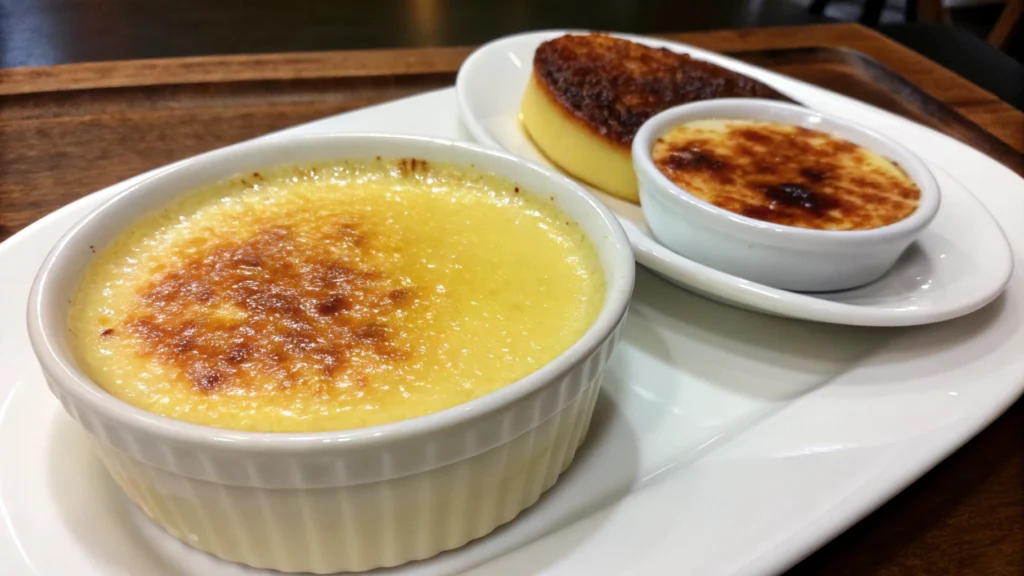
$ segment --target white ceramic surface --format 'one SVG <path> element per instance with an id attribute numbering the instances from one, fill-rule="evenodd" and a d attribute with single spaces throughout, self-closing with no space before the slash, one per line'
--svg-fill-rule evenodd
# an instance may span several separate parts
<path id="1" fill-rule="evenodd" d="M 469 571 L 473 576 L 610 574 L 719 575 L 769 574 L 781 571 L 884 502 L 984 427 L 1021 394 L 1024 384 L 1024 279 L 1014 274 L 1005 294 L 976 314 L 933 326 L 881 330 L 802 322 L 750 313 L 700 298 L 640 270 L 622 343 L 608 366 L 587 441 L 564 477 L 538 504 L 499 531 L 458 550 L 380 574 L 451 574 Z M 29 346 L 22 318 L 32 276 L 54 242 L 90 209 L 132 183 L 128 181 L 81 200 L 45 218 L 0 245 L 0 385 L 0 573 L 91 576 L 269 576 L 273 574 L 226 563 L 177 542 L 139 514 L 114 485 L 83 435 L 50 395 Z M 1016 252 L 1024 249 L 1024 182 L 1012 172 L 952 139 L 810 86 L 791 82 L 794 95 L 823 108 L 831 104 L 855 111 L 870 125 L 901 131 L 927 161 L 942 165 L 973 190 L 1004 227 Z M 290 133 L 385 131 L 455 138 L 468 137 L 458 120 L 455 90 L 445 90 L 296 127 Z"/>
<path id="2" fill-rule="evenodd" d="M 682 44 L 650 38 L 619 35 L 624 38 L 685 53 L 758 79 L 813 110 L 862 125 L 903 144 L 923 159 L 938 181 L 943 203 L 935 219 L 914 244 L 880 280 L 853 290 L 810 295 L 781 290 L 721 272 L 681 256 L 657 242 L 649 230 L 640 207 L 593 190 L 619 217 L 631 241 L 638 262 L 665 279 L 690 290 L 736 306 L 777 315 L 833 323 L 870 326 L 904 326 L 940 322 L 972 312 L 998 296 L 1012 273 L 1012 256 L 1005 237 L 993 217 L 975 197 L 982 192 L 976 186 L 962 186 L 963 176 L 949 172 L 956 161 L 927 153 L 926 136 L 913 137 L 912 133 L 936 133 L 854 100 L 721 55 Z M 460 117 L 476 141 L 551 166 L 521 129 L 518 119 L 519 104 L 531 72 L 533 52 L 542 41 L 573 31 L 559 30 L 509 36 L 484 45 L 467 59 L 459 73 L 456 86 Z"/>
<path id="3" fill-rule="evenodd" d="M 633 140 L 632 155 L 644 217 L 653 235 L 661 244 L 694 261 L 745 279 L 780 289 L 808 292 L 839 291 L 867 285 L 887 272 L 911 243 L 934 218 L 941 204 L 938 185 L 928 168 L 909 150 L 892 140 L 860 126 L 841 121 L 797 105 L 760 99 L 717 99 L 678 106 L 657 114 L 642 125 Z M 872 230 L 840 231 L 797 228 L 754 219 L 714 206 L 674 183 L 655 166 L 652 156 L 655 141 L 675 126 L 698 120 L 746 120 L 798 126 L 824 132 L 874 151 L 901 166 L 921 192 L 917 209 L 907 217 L 893 224 Z"/>
<path id="4" fill-rule="evenodd" d="M 509 155 L 463 143 L 420 137 L 340 134 L 253 140 L 201 155 L 132 186 L 90 213 L 60 240 L 41 267 L 28 301 L 28 335 L 52 392 L 97 443 L 102 458 L 116 481 L 149 517 L 186 542 L 218 556 L 261 567 L 321 573 L 391 566 L 431 556 L 486 534 L 533 503 L 569 465 L 588 427 L 604 367 L 618 340 L 633 286 L 634 262 L 628 242 L 613 214 L 576 184 L 562 176 Z M 95 249 L 106 246 L 131 223 L 175 198 L 210 183 L 275 165 L 373 157 L 418 158 L 497 174 L 544 198 L 550 196 L 593 242 L 606 277 L 605 302 L 593 325 L 569 349 L 530 375 L 495 392 L 439 413 L 384 425 L 338 432 L 273 434 L 225 430 L 178 421 L 131 406 L 94 384 L 78 367 L 68 343 L 67 319 L 73 294 Z"/>

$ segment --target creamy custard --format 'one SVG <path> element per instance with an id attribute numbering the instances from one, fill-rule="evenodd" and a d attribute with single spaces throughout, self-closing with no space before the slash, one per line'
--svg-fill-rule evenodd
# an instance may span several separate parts
<path id="1" fill-rule="evenodd" d="M 606 192 L 635 203 L 639 201 L 636 176 L 633 170 L 629 143 L 615 142 L 598 134 L 589 126 L 560 107 L 557 101 L 534 75 L 529 81 L 521 103 L 520 121 L 527 134 L 548 159 L 568 173 Z"/>
<path id="2" fill-rule="evenodd" d="M 917 209 L 921 191 L 899 166 L 871 150 L 821 132 L 783 124 L 729 120 L 702 120 L 682 124 L 669 130 L 654 143 L 652 155 L 655 165 L 665 176 L 690 193 L 718 207 L 752 218 L 785 225 L 822 230 L 867 230 L 889 225 L 906 218 Z"/>
<path id="3" fill-rule="evenodd" d="M 572 345 L 591 326 L 604 301 L 604 277 L 593 245 L 549 197 L 538 197 L 505 180 L 467 170 L 412 159 L 378 160 L 282 168 L 245 175 L 196 191 L 141 219 L 98 254 L 85 273 L 69 314 L 74 345 L 83 368 L 103 389 L 138 407 L 187 422 L 251 431 L 324 431 L 370 426 L 433 413 L 490 393 L 535 371 Z"/>

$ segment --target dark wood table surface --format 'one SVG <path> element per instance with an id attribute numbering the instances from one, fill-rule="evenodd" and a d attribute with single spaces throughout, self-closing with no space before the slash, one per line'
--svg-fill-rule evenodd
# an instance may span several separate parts
<path id="1" fill-rule="evenodd" d="M 825 574 L 854 575 L 879 574 L 1024 575 L 1024 401 L 1020 401 L 978 436 L 898 496 L 790 571 L 795 575 Z M 1024 151 L 1024 115 L 998 98 L 920 55 L 911 53 L 878 34 L 857 26 L 846 26 L 724 31 L 683 35 L 685 41 L 719 51 L 816 46 L 849 46 L 869 54 L 1019 151 Z M 0 109 L 0 121 L 20 122 L 10 115 L 22 113 L 32 107 L 31 95 L 46 92 L 59 101 L 61 92 L 88 88 L 96 93 L 88 102 L 97 108 L 88 121 L 103 121 L 103 92 L 134 84 L 140 76 L 158 84 L 161 74 L 187 74 L 191 83 L 214 82 L 226 75 L 244 79 L 248 73 L 265 79 L 287 63 L 290 75 L 308 65 L 311 75 L 323 73 L 322 67 L 340 62 L 329 54 L 266 55 L 255 60 L 259 72 L 253 72 L 253 60 L 229 56 L 213 59 L 124 63 L 102 62 L 78 65 L 0 70 L 0 94 L 18 105 Z M 10 162 L 31 162 L 10 142 L 0 141 L 0 241 L 40 216 L 79 196 L 132 174 L 109 171 L 93 173 L 92 180 L 53 194 L 3 189 L 4 177 L 18 168 Z M 345 66 L 393 66 L 411 53 L 390 51 L 361 53 L 360 59 L 344 58 Z M 115 53 L 90 53 L 84 36 L 68 43 L 81 42 L 79 58 L 63 55 L 56 61 L 108 60 L 131 53 L 130 45 Z M 465 56 L 466 48 L 434 50 L 427 65 L 446 71 Z M 83 23 L 79 35 L 116 32 L 114 23 Z M 391 8 L 400 4 L 411 10 L 446 4 L 426 1 L 405 3 L 377 2 L 373 4 Z M 8 6 L 0 6 L 0 34 L 10 30 L 12 13 Z M 174 13 L 174 3 L 165 6 L 176 27 L 189 15 Z M 31 124 L 19 127 L 20 138 L 34 138 Z M 180 39 L 162 41 L 179 47 L 188 45 L 187 30 Z M 142 51 L 134 56 L 177 55 L 166 51 L 158 53 Z M 119 15 L 112 21 L 130 26 L 129 16 Z M 50 177 L 42 171 L 31 176 L 45 183 Z M 455 16 L 444 26 L 463 26 Z M 15 195 L 22 195 L 15 210 L 10 208 Z M 46 122 L 28 114 L 24 122 Z M 0 63 L 19 64 L 1 54 Z M 465 37 L 483 41 L 476 30 Z M 210 52 L 236 52 L 223 46 Z M 9 38 L 0 37 L 3 46 L 11 46 Z M 252 48 L 247 41 L 230 45 Z M 266 52 L 265 46 L 255 46 L 255 51 Z M 568 16 L 563 25 L 574 25 Z M 99 21 L 111 15 L 97 14 Z M 132 165 L 120 169 L 138 171 Z"/>

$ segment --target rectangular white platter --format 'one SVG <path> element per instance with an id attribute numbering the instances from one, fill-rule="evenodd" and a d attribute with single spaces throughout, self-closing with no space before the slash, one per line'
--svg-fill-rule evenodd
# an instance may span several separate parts
<path id="1" fill-rule="evenodd" d="M 902 329 L 869 329 L 810 323 L 760 315 L 721 305 L 676 288 L 640 269 L 624 341 L 609 367 L 593 427 L 575 464 L 540 502 L 504 528 L 464 548 L 380 574 L 668 574 L 765 574 L 783 571 L 898 492 L 998 417 L 1024 390 L 1023 280 L 1016 272 L 1005 294 L 978 313 L 939 325 Z M 47 392 L 28 344 L 24 324 L 24 304 L 33 274 L 54 241 L 91 208 L 143 176 L 101 191 L 51 214 L 0 245 L 0 457 L 0 574 L 91 575 L 265 574 L 200 554 L 159 531 L 123 498 L 91 452 L 82 433 Z M 885 132 L 896 133 L 926 159 L 940 164 L 975 193 L 998 219 L 1018 255 L 1024 252 L 1024 181 L 974 150 L 895 116 L 801 82 L 778 78 L 789 92 L 816 107 L 838 109 Z M 466 140 L 452 88 L 309 123 L 276 134 L 343 132 L 403 133 Z"/>

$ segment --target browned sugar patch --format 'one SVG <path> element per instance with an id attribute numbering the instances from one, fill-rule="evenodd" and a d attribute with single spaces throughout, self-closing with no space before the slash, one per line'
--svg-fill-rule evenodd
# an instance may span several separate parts
<path id="1" fill-rule="evenodd" d="M 712 133 L 702 130 L 687 130 L 685 125 L 658 139 L 652 152 L 655 164 L 670 180 L 702 199 L 721 208 L 756 219 L 791 226 L 818 229 L 848 230 L 871 229 L 894 223 L 907 217 L 916 209 L 920 196 L 919 188 L 898 171 L 886 172 L 872 165 L 865 150 L 849 142 L 815 131 L 797 127 L 756 123 L 739 123 L 725 126 L 724 133 Z"/>
<path id="2" fill-rule="evenodd" d="M 539 84 L 558 105 L 569 112 L 587 127 L 611 142 L 627 148 L 641 125 L 652 116 L 675 105 L 716 98 L 733 97 L 765 98 L 783 100 L 787 99 L 766 85 L 727 69 L 662 48 L 654 48 L 626 40 L 599 34 L 561 36 L 541 44 L 534 55 L 533 70 Z"/>
<path id="3" fill-rule="evenodd" d="M 245 390 L 268 381 L 282 387 L 298 385 L 326 386 L 324 377 L 365 385 L 368 369 L 402 362 L 410 352 L 395 343 L 391 321 L 396 312 L 415 303 L 415 290 L 361 263 L 360 253 L 370 250 L 373 239 L 356 222 L 337 222 L 332 235 L 315 244 L 299 243 L 289 227 L 265 228 L 250 238 L 216 244 L 179 267 L 157 277 L 140 291 L 140 304 L 126 319 L 125 329 L 141 343 L 143 353 L 180 369 L 196 389 L 207 391 Z M 356 364 L 349 361 L 357 356 L 364 360 Z"/>

